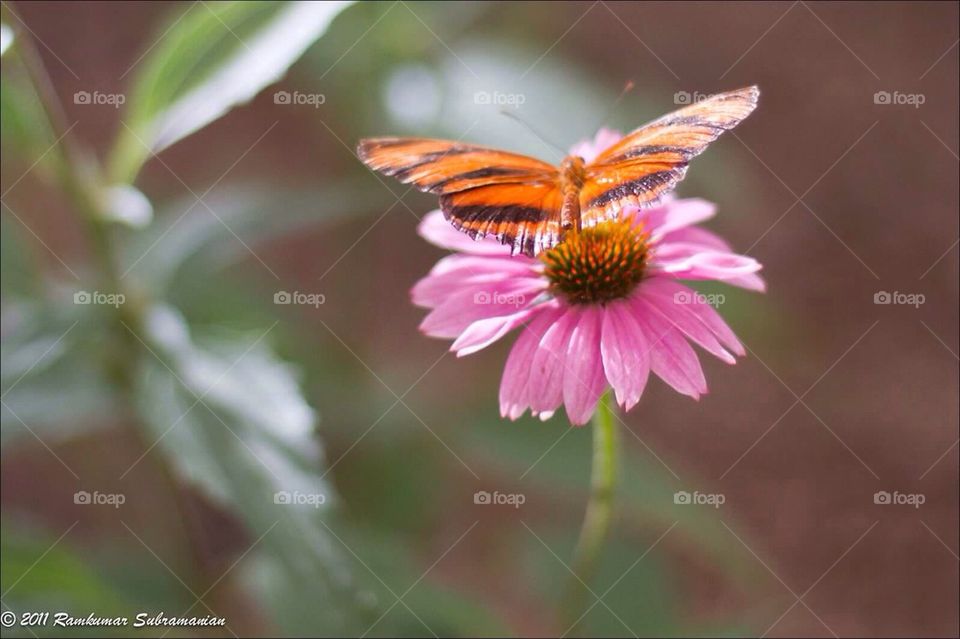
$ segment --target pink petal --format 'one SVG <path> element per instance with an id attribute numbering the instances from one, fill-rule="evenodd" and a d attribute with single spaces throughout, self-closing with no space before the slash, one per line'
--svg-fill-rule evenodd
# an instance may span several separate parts
<path id="1" fill-rule="evenodd" d="M 475 240 L 454 228 L 451 224 L 444 219 L 443 214 L 440 210 L 434 210 L 424 216 L 418 227 L 419 234 L 433 244 L 442 248 L 477 255 L 510 256 L 510 248 L 501 244 L 492 238 L 486 238 Z"/>
<path id="2" fill-rule="evenodd" d="M 536 261 L 525 257 L 495 256 L 482 256 L 459 253 L 454 253 L 439 260 L 430 271 L 430 276 L 442 276 L 457 272 L 464 272 L 476 274 L 481 273 L 500 273 L 505 272 L 513 274 L 520 274 L 539 273 L 541 269 Z"/>
<path id="3" fill-rule="evenodd" d="M 736 336 L 717 311 L 691 289 L 670 279 L 659 277 L 649 278 L 642 286 L 647 290 L 655 290 L 675 301 L 686 301 L 685 307 L 696 316 L 719 340 L 724 346 L 740 356 L 746 355 L 746 351 Z"/>
<path id="4" fill-rule="evenodd" d="M 666 383 L 682 394 L 688 395 L 695 399 L 707 392 L 706 382 L 696 354 L 679 331 L 666 321 L 645 309 L 644 304 L 634 301 L 633 306 L 638 320 L 645 326 L 647 340 L 650 345 L 650 355 L 651 369 Z"/>
<path id="5" fill-rule="evenodd" d="M 439 306 L 453 294 L 461 291 L 467 287 L 475 287 L 519 277 L 539 277 L 538 273 L 520 260 L 505 258 L 482 257 L 458 254 L 443 258 L 431 270 L 429 274 L 417 282 L 411 291 L 411 297 L 414 304 L 428 308 Z"/>
<path id="6" fill-rule="evenodd" d="M 530 363 L 544 333 L 561 315 L 562 311 L 555 308 L 549 308 L 534 318 L 520 334 L 512 348 L 506 362 L 500 388 L 499 399 L 501 416 L 517 420 L 530 405 L 528 387 L 531 368 Z"/>
<path id="7" fill-rule="evenodd" d="M 482 319 L 511 315 L 530 305 L 543 289 L 543 283 L 539 279 L 527 278 L 515 278 L 504 281 L 466 288 L 452 294 L 424 318 L 420 325 L 420 330 L 431 337 L 456 338 L 473 323 Z"/>
<path id="8" fill-rule="evenodd" d="M 627 410 L 631 409 L 641 397 L 649 376 L 649 348 L 644 338 L 642 329 L 634 319 L 630 308 L 626 302 L 619 301 L 607 305 L 604 314 L 601 335 L 601 356 L 607 379 L 614 390 L 618 403 Z"/>
<path id="9" fill-rule="evenodd" d="M 617 142 L 623 137 L 621 133 L 617 131 L 603 127 L 599 129 L 592 140 L 588 139 L 580 141 L 570 149 L 570 154 L 583 158 L 586 163 L 592 162 L 599 154 Z"/>
<path id="10" fill-rule="evenodd" d="M 564 373 L 570 336 L 577 324 L 579 317 L 579 309 L 569 307 L 545 332 L 530 363 L 530 378 L 529 389 L 531 410 L 540 413 L 554 410 L 562 403 Z"/>
<path id="11" fill-rule="evenodd" d="M 658 206 L 639 212 L 639 219 L 644 222 L 646 230 L 656 239 L 683 228 L 694 225 L 711 218 L 716 214 L 716 207 L 712 202 L 697 198 L 669 200 Z"/>
<path id="12" fill-rule="evenodd" d="M 540 309 L 536 307 L 518 312 L 512 315 L 482 319 L 470 324 L 452 344 L 450 350 L 456 352 L 457 357 L 462 357 L 476 352 L 485 348 L 525 322 Z"/>
<path id="13" fill-rule="evenodd" d="M 766 282 L 761 276 L 755 273 L 750 273 L 744 275 L 738 276 L 723 280 L 725 284 L 736 286 L 749 290 L 764 292 L 766 291 Z"/>
<path id="14" fill-rule="evenodd" d="M 718 280 L 733 284 L 742 284 L 744 276 L 754 274 L 763 267 L 753 258 L 733 253 L 705 249 L 700 244 L 676 243 L 665 243 L 656 246 L 651 263 L 659 271 L 681 279 L 704 280 Z"/>
<path id="15" fill-rule="evenodd" d="M 722 347 L 708 327 L 688 308 L 688 304 L 696 297 L 697 293 L 689 289 L 669 295 L 656 287 L 640 286 L 636 297 L 647 302 L 650 313 L 656 314 L 682 332 L 690 339 L 712 354 L 729 364 L 734 364 L 736 360 L 729 352 Z"/>
<path id="16" fill-rule="evenodd" d="M 701 246 L 705 249 L 728 252 L 733 252 L 733 250 L 727 242 L 717 235 L 705 229 L 697 227 L 691 226 L 672 231 L 662 236 L 661 243 L 665 244 L 670 243 L 679 243 L 696 244 Z"/>
<path id="17" fill-rule="evenodd" d="M 574 425 L 582 425 L 588 422 L 605 387 L 605 381 L 600 350 L 601 329 L 603 316 L 602 309 L 595 307 L 586 307 L 581 311 L 579 320 L 570 337 L 563 380 L 563 398 L 569 420 Z"/>

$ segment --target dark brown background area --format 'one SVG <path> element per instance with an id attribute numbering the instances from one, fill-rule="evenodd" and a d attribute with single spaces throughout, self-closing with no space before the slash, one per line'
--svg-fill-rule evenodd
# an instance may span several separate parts
<path id="1" fill-rule="evenodd" d="M 732 161 L 750 184 L 684 183 L 679 192 L 718 201 L 721 215 L 708 226 L 763 263 L 769 291 L 749 300 L 749 315 L 730 318 L 751 353 L 734 368 L 703 359 L 711 394 L 695 404 L 656 383 L 625 421 L 688 486 L 725 494 L 724 519 L 738 522 L 756 559 L 774 575 L 767 593 L 775 604 L 751 625 L 779 636 L 956 636 L 958 632 L 958 139 L 958 3 L 584 3 L 494 5 L 467 29 L 471 34 L 516 33 L 519 23 L 535 51 L 551 48 L 549 56 L 569 60 L 615 87 L 632 78 L 648 101 L 667 112 L 677 91 L 708 93 L 756 82 L 761 88 L 760 109 L 709 153 L 713 168 Z M 369 177 L 369 190 L 383 190 L 384 206 L 262 248 L 261 255 L 291 288 L 311 290 L 322 276 L 327 295 L 343 301 L 317 318 L 304 313 L 299 326 L 347 363 L 351 358 L 321 320 L 396 390 L 407 389 L 446 348 L 417 334 L 421 313 L 408 303 L 408 289 L 441 255 L 414 236 L 416 218 L 399 205 L 380 218 L 394 198 Z M 349 151 L 307 111 L 288 116 L 264 95 L 163 154 L 164 162 L 198 192 L 215 179 L 275 120 L 278 124 L 228 178 L 305 185 L 318 176 L 364 174 Z M 20 3 L 15 3 L 29 27 L 81 76 L 79 83 L 46 49 L 41 52 L 62 97 L 91 85 L 110 92 L 171 7 L 160 3 Z M 448 419 L 464 398 L 492 415 L 508 340 L 473 357 L 443 359 L 405 400 L 431 425 L 455 431 Z M 85 250 L 63 207 L 27 182 L 10 197 L 36 231 L 69 263 L 84 261 Z M 555 632 L 517 611 L 517 595 L 468 551 L 438 570 L 440 580 L 468 580 L 524 632 Z M 352 422 L 335 391 L 315 386 L 310 394 L 336 428 L 328 443 L 330 457 L 337 458 L 369 424 Z M 140 179 L 143 190 L 157 200 L 182 194 L 183 186 L 155 160 Z M 350 144 L 358 135 L 388 132 L 352 122 L 350 108 L 324 110 L 324 124 Z M 83 114 L 78 133 L 95 147 L 115 131 L 111 113 Z M 689 586 L 704 615 L 734 598 L 721 587 L 696 582 Z M 921 508 L 874 505 L 873 494 L 882 490 L 926 495 Z M 923 294 L 921 307 L 874 304 L 877 291 Z M 874 104 L 877 90 L 925 96 L 923 106 Z M 430 25 L 454 52 L 465 35 L 458 26 Z M 419 215 L 436 205 L 429 197 L 411 193 L 403 199 Z M 337 484 L 350 485 L 352 468 L 346 461 L 337 473 Z M 448 48 L 434 42 L 428 49 L 435 59 L 450 58 Z M 382 392 L 371 377 L 356 393 Z M 462 529 L 455 513 L 436 525 Z M 628 99 L 618 110 L 617 120 L 630 120 Z M 455 538 L 439 529 L 426 532 L 427 538 Z M 335 68 L 323 83 L 345 82 Z M 374 28 L 391 30 L 390 16 Z M 254 261 L 240 272 L 258 272 Z M 483 451 L 467 451 L 468 463 Z"/>

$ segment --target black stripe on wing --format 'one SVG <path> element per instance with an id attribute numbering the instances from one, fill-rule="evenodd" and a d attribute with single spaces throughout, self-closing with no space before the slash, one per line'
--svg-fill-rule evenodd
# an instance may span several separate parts
<path id="1" fill-rule="evenodd" d="M 600 194 L 587 203 L 587 207 L 603 207 L 612 202 L 631 196 L 647 196 L 652 201 L 682 179 L 686 170 L 686 164 L 680 164 L 676 169 L 656 172 L 648 174 L 640 178 L 624 182 Z"/>

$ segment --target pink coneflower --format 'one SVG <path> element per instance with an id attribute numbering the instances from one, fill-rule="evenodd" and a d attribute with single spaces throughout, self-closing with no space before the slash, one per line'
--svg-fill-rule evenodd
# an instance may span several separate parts
<path id="1" fill-rule="evenodd" d="M 718 236 L 695 225 L 715 215 L 715 205 L 700 199 L 666 199 L 658 206 L 641 210 L 631 206 L 622 210 L 619 218 L 569 235 L 564 242 L 534 258 L 510 255 L 510 250 L 493 239 L 474 240 L 450 227 L 439 210 L 425 215 L 418 232 L 430 242 L 455 253 L 440 260 L 412 289 L 413 303 L 431 309 L 419 328 L 427 335 L 455 340 L 450 348 L 461 356 L 479 351 L 518 327 L 522 329 L 507 359 L 500 390 L 500 414 L 515 420 L 527 410 L 545 420 L 563 403 L 571 424 L 582 425 L 588 422 L 604 390 L 612 388 L 618 403 L 628 411 L 639 401 L 651 371 L 674 389 L 696 399 L 708 389 L 697 355 L 688 340 L 728 363 L 745 354 L 743 346 L 706 298 L 678 280 L 715 280 L 753 290 L 764 291 L 758 261 L 736 253 Z M 593 141 L 580 143 L 571 151 L 588 161 L 620 136 L 602 129 Z"/>

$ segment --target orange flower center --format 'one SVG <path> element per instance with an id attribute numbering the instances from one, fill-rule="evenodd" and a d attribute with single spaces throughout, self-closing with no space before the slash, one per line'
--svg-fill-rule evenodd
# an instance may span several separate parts
<path id="1" fill-rule="evenodd" d="M 601 304 L 628 296 L 643 278 L 648 257 L 648 235 L 630 219 L 604 222 L 581 231 L 568 233 L 562 243 L 540 254 L 540 258 L 546 267 L 544 273 L 550 283 L 550 291 L 571 304 Z"/>

